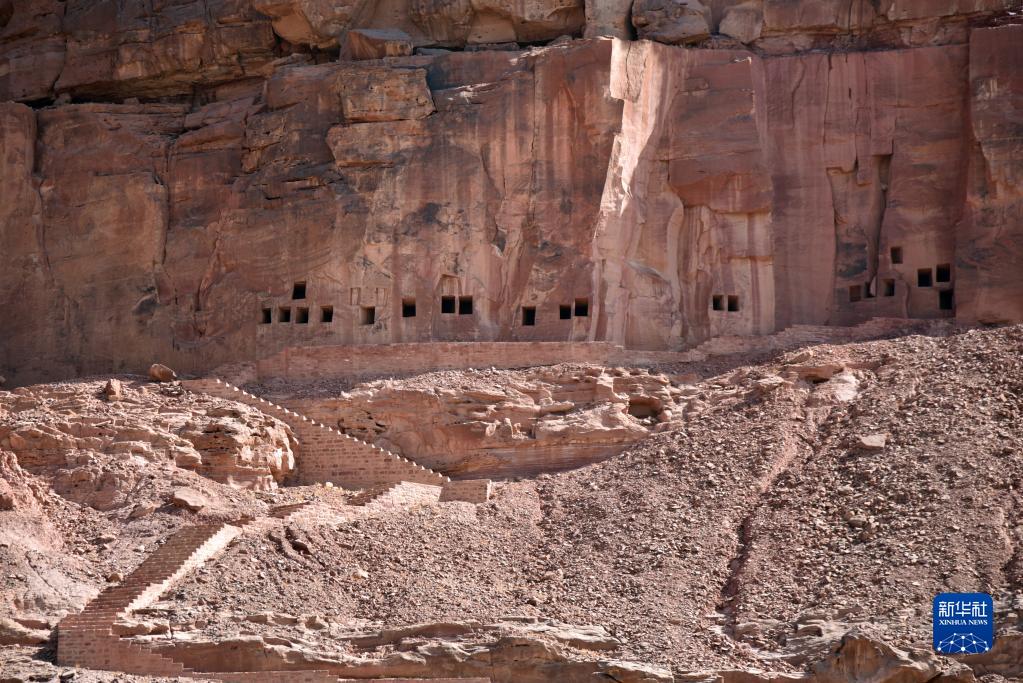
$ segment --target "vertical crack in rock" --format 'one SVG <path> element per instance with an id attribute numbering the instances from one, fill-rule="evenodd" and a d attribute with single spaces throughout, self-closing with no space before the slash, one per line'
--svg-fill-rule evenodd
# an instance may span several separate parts
<path id="1" fill-rule="evenodd" d="M 875 156 L 874 162 L 877 167 L 877 180 L 875 192 L 875 201 L 873 229 L 868 237 L 868 264 L 867 279 L 868 287 L 872 286 L 875 290 L 869 293 L 876 297 L 878 284 L 877 278 L 880 270 L 880 254 L 885 218 L 888 206 L 888 197 L 892 154 Z"/>
<path id="2" fill-rule="evenodd" d="M 782 433 L 781 444 L 777 456 L 756 484 L 757 498 L 736 529 L 736 541 L 735 550 L 728 564 L 728 573 L 720 591 L 717 609 L 724 618 L 722 629 L 725 635 L 734 639 L 737 621 L 737 604 L 742 593 L 746 570 L 757 537 L 756 527 L 759 514 L 768 503 L 775 483 L 800 461 L 808 459 L 816 451 L 821 440 L 821 426 L 832 418 L 834 411 L 833 406 L 819 407 L 810 407 L 803 405 L 800 417 L 802 424 L 792 433 Z"/>

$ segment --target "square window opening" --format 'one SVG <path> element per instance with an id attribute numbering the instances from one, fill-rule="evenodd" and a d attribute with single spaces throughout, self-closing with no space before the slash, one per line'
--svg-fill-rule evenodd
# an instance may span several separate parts
<path id="1" fill-rule="evenodd" d="M 890 259 L 892 264 L 903 264 L 903 251 L 901 247 L 891 247 L 890 252 Z"/>
<path id="2" fill-rule="evenodd" d="M 306 282 L 297 282 L 293 284 L 292 300 L 304 300 L 306 297 Z"/>
<path id="3" fill-rule="evenodd" d="M 737 312 L 740 310 L 739 299 L 739 295 L 728 295 L 727 300 L 727 312 Z"/>
<path id="4" fill-rule="evenodd" d="M 931 287 L 933 283 L 932 271 L 930 268 L 918 269 L 918 287 Z"/>
<path id="5" fill-rule="evenodd" d="M 360 312 L 360 321 L 362 325 L 374 325 L 376 318 L 375 307 L 361 307 Z"/>
<path id="6" fill-rule="evenodd" d="M 951 264 L 940 264 L 936 266 L 935 280 L 938 282 L 945 282 L 943 283 L 951 282 Z"/>
<path id="7" fill-rule="evenodd" d="M 954 291 L 951 289 L 939 291 L 939 310 L 954 310 Z"/>
<path id="8" fill-rule="evenodd" d="M 296 324 L 309 324 L 309 308 L 302 307 L 297 309 L 296 314 Z"/>
<path id="9" fill-rule="evenodd" d="M 441 314 L 454 314 L 456 311 L 456 297 L 452 296 L 441 296 Z"/>
<path id="10" fill-rule="evenodd" d="M 278 314 L 278 321 L 281 323 L 291 323 L 291 308 L 280 308 Z"/>
<path id="11" fill-rule="evenodd" d="M 321 322 L 326 323 L 332 323 L 333 319 L 334 311 L 332 306 L 322 306 L 321 309 Z"/>
<path id="12" fill-rule="evenodd" d="M 414 298 L 404 298 L 402 301 L 402 318 L 409 318 L 416 317 L 416 302 Z"/>
<path id="13" fill-rule="evenodd" d="M 895 295 L 895 279 L 885 279 L 883 282 L 883 295 L 886 297 L 891 297 Z"/>
<path id="14" fill-rule="evenodd" d="M 862 298 L 862 285 L 850 285 L 849 288 L 849 302 L 859 302 Z"/>
<path id="15" fill-rule="evenodd" d="M 458 315 L 471 315 L 473 312 L 473 296 L 460 296 L 458 299 Z"/>
<path id="16" fill-rule="evenodd" d="M 574 315 L 577 317 L 588 317 L 588 298 L 577 298 L 574 303 Z"/>
<path id="17" fill-rule="evenodd" d="M 717 311 L 721 311 L 725 310 L 725 299 L 724 295 L 713 295 L 711 300 L 711 304 L 712 310 Z"/>
<path id="18" fill-rule="evenodd" d="M 261 324 L 272 324 L 272 308 L 261 308 Z"/>
<path id="19" fill-rule="evenodd" d="M 522 308 L 522 326 L 535 326 L 536 322 L 536 308 L 532 306 Z"/>
<path id="20" fill-rule="evenodd" d="M 567 320 L 572 318 L 572 307 L 569 305 L 559 305 L 559 318 L 562 320 Z"/>

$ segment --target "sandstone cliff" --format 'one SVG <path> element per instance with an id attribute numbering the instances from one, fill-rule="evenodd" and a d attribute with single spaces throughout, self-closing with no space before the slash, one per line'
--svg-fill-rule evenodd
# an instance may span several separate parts
<path id="1" fill-rule="evenodd" d="M 644 349 L 678 349 L 720 334 L 765 334 L 797 323 L 850 324 L 875 316 L 957 318 L 970 323 L 1023 320 L 1023 197 L 1020 192 L 1023 31 L 1016 0 L 818 2 L 554 2 L 325 2 L 306 0 L 155 3 L 2 0 L 0 9 L 0 172 L 0 295 L 5 316 L 0 373 L 16 383 L 84 373 L 143 369 L 156 357 L 187 372 L 263 356 L 288 346 L 458 340 L 606 340 Z"/>

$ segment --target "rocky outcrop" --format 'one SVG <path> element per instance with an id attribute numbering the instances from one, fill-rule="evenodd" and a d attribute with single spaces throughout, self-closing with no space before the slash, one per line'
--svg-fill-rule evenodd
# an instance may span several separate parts
<path id="1" fill-rule="evenodd" d="M 138 502 L 132 495 L 145 477 L 146 467 L 188 470 L 229 485 L 258 490 L 273 489 L 295 469 L 290 430 L 278 421 L 240 405 L 223 402 L 204 405 L 154 395 L 135 384 L 124 386 L 122 400 L 112 403 L 101 398 L 101 381 L 84 386 L 91 394 L 43 386 L 19 390 L 12 414 L 0 417 L 0 452 L 6 448 L 10 462 L 3 475 L 19 478 L 22 469 L 45 478 L 65 498 L 101 510 L 111 510 Z M 13 508 L 31 503 L 17 497 L 16 488 L 10 493 Z M 4 495 L 5 482 L 0 478 L 0 498 Z M 60 412 L 52 409 L 53 402 L 60 402 Z"/>
<path id="2" fill-rule="evenodd" d="M 562 469 L 570 469 L 610 457 L 655 432 L 681 410 L 682 393 L 693 393 L 673 385 L 667 376 L 617 368 L 559 366 L 504 373 L 490 372 L 472 373 L 472 380 L 428 374 L 408 380 L 386 380 L 364 384 L 336 397 L 281 399 L 288 407 L 363 439 L 413 458 L 416 462 L 454 477 L 488 477 L 509 478 Z"/>

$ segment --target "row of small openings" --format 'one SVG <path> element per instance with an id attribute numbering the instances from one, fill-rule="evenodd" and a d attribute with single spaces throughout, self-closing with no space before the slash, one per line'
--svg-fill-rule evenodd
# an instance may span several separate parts
<path id="1" fill-rule="evenodd" d="M 711 308 L 715 311 L 719 311 L 736 312 L 740 310 L 739 299 L 738 295 L 728 295 L 714 294 L 711 299 Z"/>
<path id="2" fill-rule="evenodd" d="M 310 309 L 307 307 L 299 307 L 294 309 L 294 322 L 297 324 L 308 324 L 310 321 Z M 278 322 L 283 323 L 291 323 L 293 310 L 289 307 L 282 307 L 278 309 Z M 329 323 L 333 322 L 333 306 L 322 306 L 320 309 L 320 322 L 325 323 Z M 271 324 L 273 321 L 273 308 L 261 308 L 261 324 Z"/>
<path id="3" fill-rule="evenodd" d="M 869 299 L 875 296 L 870 289 L 870 282 L 865 285 L 853 285 L 849 287 L 849 296 L 851 302 L 858 302 L 865 298 Z M 953 289 L 938 290 L 939 310 L 954 310 L 954 293 Z M 884 279 L 882 282 L 883 288 L 883 297 L 892 297 L 895 293 L 895 279 Z M 929 284 L 920 286 L 931 286 Z"/>
<path id="4" fill-rule="evenodd" d="M 473 315 L 473 296 L 448 296 L 441 297 L 441 313 L 448 314 Z M 376 306 L 360 307 L 360 324 L 365 325 L 373 325 L 376 321 Z M 402 318 L 416 317 L 416 302 L 414 298 L 402 298 Z M 522 325 L 533 327 L 536 323 L 536 307 L 523 307 Z M 575 299 L 574 306 L 574 316 L 579 317 L 588 317 L 588 299 Z M 308 307 L 295 308 L 295 324 L 308 324 L 310 319 Z M 278 311 L 278 323 L 292 323 L 292 308 L 282 306 Z M 320 308 L 320 319 L 324 324 L 333 322 L 333 306 L 324 306 Z M 261 319 L 262 324 L 271 324 L 273 320 L 273 308 L 262 308 Z M 560 310 L 560 319 L 569 319 L 573 318 L 573 305 L 561 305 Z M 305 296 L 304 283 L 296 283 L 292 296 Z"/>
<path id="5" fill-rule="evenodd" d="M 933 282 L 946 283 L 951 282 L 952 276 L 952 269 L 951 264 L 938 264 L 933 271 L 929 268 L 923 268 L 918 270 L 917 277 L 919 287 L 928 287 L 932 286 Z M 891 247 L 890 252 L 890 259 L 892 264 L 903 264 L 903 251 L 901 247 Z"/>
<path id="6" fill-rule="evenodd" d="M 938 264 L 934 269 L 926 268 L 918 269 L 917 276 L 917 282 L 919 287 L 931 287 L 934 282 L 943 283 L 947 283 L 951 282 L 951 264 Z"/>
<path id="7" fill-rule="evenodd" d="M 933 271 L 929 268 L 918 269 L 917 278 L 918 287 L 931 287 L 935 281 L 939 283 L 951 283 L 951 264 L 939 264 Z M 874 298 L 875 294 L 871 289 L 871 282 L 864 285 L 850 285 L 849 290 L 849 296 L 850 302 L 857 302 L 866 299 Z M 895 279 L 882 279 L 882 296 L 891 297 L 895 295 Z"/>
<path id="8" fill-rule="evenodd" d="M 441 314 L 455 314 L 456 310 L 459 315 L 473 315 L 473 296 L 461 296 L 445 295 L 441 297 Z M 413 307 L 413 316 L 414 314 L 414 305 Z"/>
<path id="9" fill-rule="evenodd" d="M 580 298 L 575 300 L 573 304 L 565 304 L 559 305 L 559 319 L 564 320 L 570 320 L 573 316 L 578 317 L 588 317 L 588 311 L 589 303 L 588 298 Z M 536 326 L 536 306 L 524 306 L 522 309 L 522 326 Z"/>

